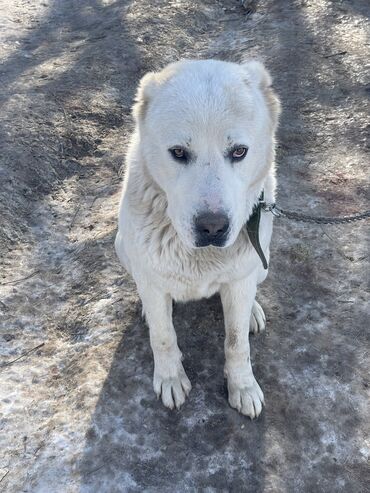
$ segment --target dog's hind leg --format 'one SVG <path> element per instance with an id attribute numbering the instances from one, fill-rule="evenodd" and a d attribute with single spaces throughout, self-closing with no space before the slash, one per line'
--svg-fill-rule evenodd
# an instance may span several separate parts
<path id="1" fill-rule="evenodd" d="M 254 300 L 251 314 L 249 332 L 256 334 L 260 333 L 264 331 L 266 327 L 266 319 L 264 311 L 260 304 L 255 300 Z M 257 276 L 257 286 L 265 280 L 267 276 L 268 270 L 263 268 L 261 264 L 258 269 Z M 267 259 L 269 259 L 269 249 L 267 249 L 266 254 Z"/>
<path id="2" fill-rule="evenodd" d="M 138 289 L 142 302 L 146 320 L 148 324 L 150 333 L 150 341 L 154 358 L 154 369 L 153 386 L 158 398 L 161 397 L 163 404 L 167 407 L 173 409 L 174 407 L 179 408 L 185 401 L 185 399 L 191 389 L 191 384 L 185 372 L 181 361 L 182 355 L 178 347 L 176 334 L 172 322 L 172 299 L 169 294 L 164 293 L 147 282 L 137 283 Z"/>
<path id="3" fill-rule="evenodd" d="M 256 300 L 254 300 L 252 308 L 252 312 L 251 314 L 249 331 L 255 334 L 257 334 L 265 330 L 266 324 L 266 319 L 263 308 L 261 306 Z"/>
<path id="4" fill-rule="evenodd" d="M 257 271 L 250 276 L 242 280 L 223 285 L 220 291 L 224 314 L 226 338 L 225 339 L 225 372 L 228 382 L 229 402 L 232 408 L 236 408 L 239 412 L 252 418 L 256 417 L 260 414 L 264 400 L 263 394 L 253 374 L 250 358 L 249 333 L 249 326 L 256 292 L 257 278 Z"/>

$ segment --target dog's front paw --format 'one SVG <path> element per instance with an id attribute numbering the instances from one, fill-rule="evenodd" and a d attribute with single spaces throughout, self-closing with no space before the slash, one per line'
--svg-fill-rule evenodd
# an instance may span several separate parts
<path id="1" fill-rule="evenodd" d="M 238 410 L 242 414 L 248 416 L 252 419 L 258 417 L 261 412 L 264 401 L 263 392 L 254 377 L 249 385 L 235 385 L 232 381 L 228 380 L 228 384 L 229 402 L 230 406 Z"/>
<path id="2" fill-rule="evenodd" d="M 154 390 L 158 398 L 161 397 L 163 404 L 167 407 L 171 409 L 175 408 L 179 409 L 184 402 L 191 389 L 191 384 L 184 370 L 181 361 L 174 368 L 164 367 L 160 369 L 155 369 L 153 383 Z"/>
<path id="3" fill-rule="evenodd" d="M 254 333 L 255 334 L 259 333 L 265 330 L 266 322 L 266 318 L 263 310 L 260 304 L 255 300 L 253 304 L 251 316 L 250 321 L 250 332 Z"/>

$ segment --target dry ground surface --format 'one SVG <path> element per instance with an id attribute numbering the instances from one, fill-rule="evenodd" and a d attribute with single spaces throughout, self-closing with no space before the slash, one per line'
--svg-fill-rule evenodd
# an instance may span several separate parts
<path id="1" fill-rule="evenodd" d="M 236 61 L 255 56 L 266 61 L 284 105 L 277 148 L 280 204 L 317 214 L 338 215 L 369 208 L 367 194 L 369 113 L 369 2 L 365 0 L 256 1 L 250 14 L 236 1 L 12 0 L 1 0 L 1 22 L 0 285 L 1 349 L 0 386 L 0 490 L 12 493 L 199 492 L 368 492 L 369 425 L 368 384 L 369 273 L 365 223 L 340 226 L 309 226 L 280 219 L 276 221 L 270 275 L 257 295 L 268 316 L 268 332 L 251 340 L 255 373 L 266 395 L 266 409 L 254 423 L 228 407 L 223 374 L 223 323 L 219 298 L 175 306 L 175 324 L 193 390 L 181 411 L 169 412 L 157 401 L 152 390 L 152 361 L 147 329 L 140 317 L 140 305 L 134 284 L 120 266 L 113 250 L 124 153 L 132 127 L 130 108 L 138 79 L 146 72 L 183 57 L 213 57 Z"/>

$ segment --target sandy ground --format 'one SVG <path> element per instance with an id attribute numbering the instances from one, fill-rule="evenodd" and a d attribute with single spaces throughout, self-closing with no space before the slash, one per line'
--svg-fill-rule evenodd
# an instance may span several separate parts
<path id="1" fill-rule="evenodd" d="M 12 0 L 1 0 L 0 167 L 0 349 L 0 490 L 11 493 L 205 492 L 366 492 L 369 484 L 369 408 L 368 391 L 369 357 L 368 234 L 365 223 L 340 226 L 308 226 L 280 219 L 276 221 L 270 275 L 257 296 L 268 314 L 268 332 L 251 340 L 255 373 L 266 395 L 266 409 L 256 422 L 239 415 L 228 406 L 223 374 L 223 317 L 218 297 L 175 307 L 175 324 L 193 389 L 181 412 L 165 410 L 152 392 L 152 357 L 134 284 L 117 263 L 113 245 L 125 147 L 132 127 L 130 108 L 137 81 L 146 72 L 183 57 L 213 57 L 236 61 L 255 56 L 262 58 L 273 73 L 274 84 L 284 103 L 277 153 L 279 168 L 279 204 L 317 214 L 338 215 L 368 209 L 369 93 L 369 4 L 367 0 L 257 1 L 255 11 L 248 14 L 237 1 Z"/>

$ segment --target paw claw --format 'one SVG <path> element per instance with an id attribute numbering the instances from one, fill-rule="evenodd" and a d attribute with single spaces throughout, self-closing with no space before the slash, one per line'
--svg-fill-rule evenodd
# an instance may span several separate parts
<path id="1" fill-rule="evenodd" d="M 228 381 L 229 397 L 229 402 L 230 406 L 238 410 L 242 414 L 248 416 L 253 419 L 260 415 L 264 402 L 263 394 L 256 380 L 253 378 L 252 384 L 243 386 L 236 386 L 229 382 Z"/>
<path id="2" fill-rule="evenodd" d="M 171 373 L 171 376 L 161 376 L 155 371 L 153 383 L 155 394 L 156 392 L 158 398 L 161 397 L 163 404 L 170 409 L 179 409 L 184 404 L 185 400 L 191 389 L 191 384 L 181 364 L 181 366 Z M 158 388 L 160 389 L 158 394 Z"/>

